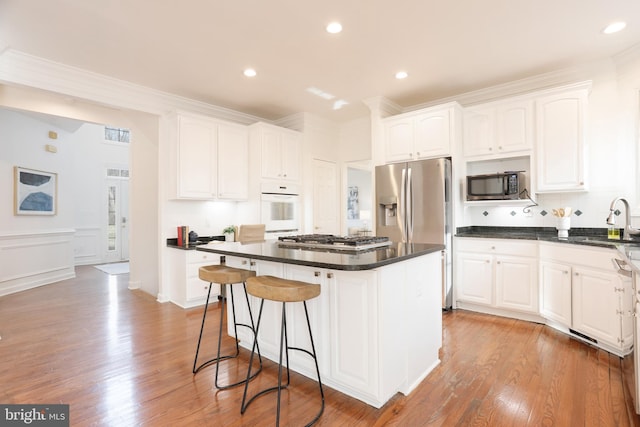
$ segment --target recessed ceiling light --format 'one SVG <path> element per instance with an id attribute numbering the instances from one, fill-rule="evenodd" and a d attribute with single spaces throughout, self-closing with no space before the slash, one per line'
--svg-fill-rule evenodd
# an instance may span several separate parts
<path id="1" fill-rule="evenodd" d="M 404 79 L 408 77 L 408 73 L 404 71 L 400 71 L 396 73 L 395 76 L 396 79 Z"/>
<path id="2" fill-rule="evenodd" d="M 255 70 L 251 68 L 248 68 L 244 70 L 243 74 L 247 77 L 255 77 L 257 74 Z"/>
<path id="3" fill-rule="evenodd" d="M 326 31 L 332 34 L 336 34 L 341 32 L 342 30 L 342 25 L 338 22 L 332 22 L 328 24 L 326 28 Z"/>
<path id="4" fill-rule="evenodd" d="M 618 32 L 622 30 L 626 27 L 626 23 L 624 22 L 616 22 L 609 24 L 603 31 L 604 34 L 612 34 Z"/>

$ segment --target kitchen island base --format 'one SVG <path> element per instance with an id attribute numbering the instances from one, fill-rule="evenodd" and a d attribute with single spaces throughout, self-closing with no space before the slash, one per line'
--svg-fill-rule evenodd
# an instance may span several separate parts
<path id="1" fill-rule="evenodd" d="M 232 267 L 246 268 L 248 264 L 258 275 L 269 275 L 318 284 L 322 287 L 320 296 L 308 302 L 309 313 L 323 384 L 380 409 L 397 391 L 407 395 L 439 364 L 439 350 L 442 345 L 442 251 L 435 251 L 426 254 L 372 269 L 353 271 L 329 269 L 226 255 L 226 264 Z M 266 300 L 258 339 L 262 355 L 277 362 L 279 354 L 280 305 Z M 305 348 L 310 347 L 303 308 L 291 304 L 287 309 L 290 345 Z M 315 380 L 315 366 L 304 356 L 291 354 L 290 365 L 293 370 Z M 241 346 L 251 351 L 254 336 L 245 331 L 237 331 Z M 241 304 L 235 308 L 240 320 L 249 313 Z M 251 298 L 252 311 L 257 312 L 259 299 Z M 234 336 L 233 328 L 229 328 L 228 334 Z"/>

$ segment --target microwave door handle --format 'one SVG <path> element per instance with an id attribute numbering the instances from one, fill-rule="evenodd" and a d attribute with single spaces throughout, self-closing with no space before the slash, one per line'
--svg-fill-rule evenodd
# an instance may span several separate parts
<path id="1" fill-rule="evenodd" d="M 508 183 L 509 181 L 508 175 L 504 175 L 503 178 L 503 195 L 508 195 L 509 187 Z"/>

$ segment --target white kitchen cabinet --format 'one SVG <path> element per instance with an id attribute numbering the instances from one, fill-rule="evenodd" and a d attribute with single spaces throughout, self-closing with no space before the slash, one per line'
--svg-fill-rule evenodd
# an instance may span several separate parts
<path id="1" fill-rule="evenodd" d="M 542 260 L 540 263 L 540 313 L 544 318 L 554 321 L 569 328 L 572 326 L 572 289 L 571 266 L 555 262 Z"/>
<path id="2" fill-rule="evenodd" d="M 459 115 L 459 105 L 454 103 L 444 105 L 390 117 L 383 120 L 384 132 L 385 162 L 389 163 L 393 162 L 438 157 L 450 155 L 457 131 L 457 123 Z"/>
<path id="3" fill-rule="evenodd" d="M 582 85 L 550 93 L 536 98 L 536 168 L 537 186 L 536 191 L 540 193 L 547 192 L 583 191 L 587 189 L 585 169 L 585 142 L 587 105 L 589 85 Z"/>
<path id="4" fill-rule="evenodd" d="M 631 298 L 629 297 L 632 292 L 631 280 L 613 272 L 608 272 L 582 267 L 576 267 L 573 271 L 572 284 L 573 312 L 572 311 L 573 329 L 585 334 L 590 337 L 620 349 L 627 348 L 633 344 L 633 335 L 631 311 Z"/>
<path id="5" fill-rule="evenodd" d="M 217 169 L 218 173 L 217 192 L 217 198 L 221 199 L 244 200 L 248 199 L 249 177 L 248 165 L 249 159 L 249 151 L 248 130 L 242 126 L 218 125 L 218 162 Z"/>
<path id="6" fill-rule="evenodd" d="M 466 301 L 474 303 L 489 305 L 493 305 L 493 258 L 491 254 L 470 252 L 463 252 L 459 247 L 456 257 L 456 297 L 458 301 Z"/>
<path id="7" fill-rule="evenodd" d="M 199 268 L 208 265 L 215 265 L 219 264 L 220 255 L 192 250 L 169 249 L 169 281 L 170 285 L 169 298 L 171 302 L 183 308 L 189 308 L 204 304 L 208 293 L 209 283 L 204 281 L 199 278 Z M 210 302 L 215 301 L 220 292 L 219 285 L 214 284 L 211 291 Z"/>
<path id="8" fill-rule="evenodd" d="M 246 127 L 214 120 L 207 117 L 188 114 L 178 114 L 173 121 L 171 138 L 172 144 L 171 170 L 175 177 L 175 197 L 179 199 L 209 200 L 220 199 L 244 200 L 248 198 L 248 170 L 249 166 L 248 149 L 248 131 Z"/>
<path id="9" fill-rule="evenodd" d="M 329 281 L 330 307 L 330 339 L 331 345 L 330 374 L 331 378 L 345 386 L 367 394 L 375 390 L 378 383 L 376 372 L 379 346 L 378 325 L 378 288 L 375 273 L 371 271 L 357 272 L 334 271 Z M 368 332 L 363 335 L 362 331 Z"/>
<path id="10" fill-rule="evenodd" d="M 541 311 L 542 316 L 570 329 L 587 341 L 618 355 L 626 354 L 633 344 L 632 287 L 630 278 L 619 275 L 611 260 L 619 256 L 615 250 L 571 245 L 540 243 Z"/>
<path id="11" fill-rule="evenodd" d="M 533 145 L 533 101 L 529 98 L 489 103 L 466 108 L 464 114 L 464 129 L 463 152 L 466 157 L 480 156 L 499 157 L 506 155 L 511 156 L 529 154 Z"/>
<path id="12" fill-rule="evenodd" d="M 525 241 L 497 239 L 469 239 L 457 238 L 456 243 L 456 277 L 455 282 L 456 300 L 464 306 L 465 302 L 495 307 L 495 308 L 537 314 L 538 310 L 538 303 L 536 243 Z"/>
<path id="13" fill-rule="evenodd" d="M 249 127 L 251 128 L 250 135 L 252 149 L 256 149 L 261 154 L 260 163 L 261 177 L 264 179 L 273 179 L 281 181 L 299 181 L 301 177 L 301 168 L 300 170 L 302 147 L 302 136 L 299 132 L 284 128 L 263 123 L 257 123 Z"/>

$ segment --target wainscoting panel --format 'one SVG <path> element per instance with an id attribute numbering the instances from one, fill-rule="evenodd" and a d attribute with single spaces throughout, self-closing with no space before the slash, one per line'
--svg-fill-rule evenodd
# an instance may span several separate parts
<path id="1" fill-rule="evenodd" d="M 73 237 L 76 230 L 66 229 L 41 232 L 25 233 L 6 235 L 0 235 L 0 296 L 9 294 L 70 278 L 75 277 L 73 249 Z"/>
<path id="2" fill-rule="evenodd" d="M 102 260 L 100 248 L 101 235 L 102 231 L 100 227 L 78 227 L 76 229 L 73 244 L 75 265 L 89 265 L 102 263 Z"/>

